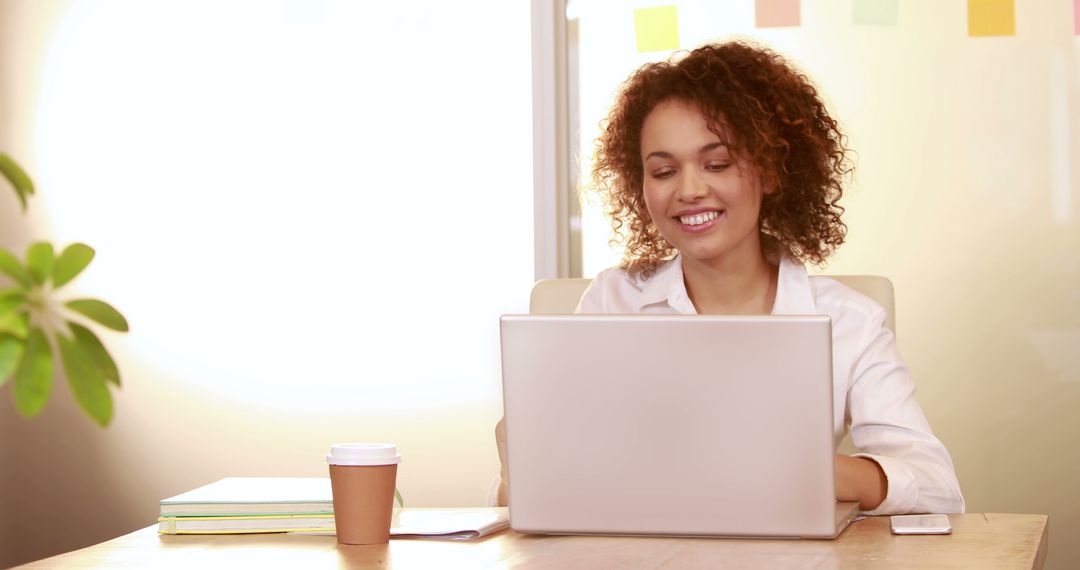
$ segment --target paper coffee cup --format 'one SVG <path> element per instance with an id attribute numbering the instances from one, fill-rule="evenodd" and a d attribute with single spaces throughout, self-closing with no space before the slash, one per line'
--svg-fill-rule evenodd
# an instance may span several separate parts
<path id="1" fill-rule="evenodd" d="M 397 467 L 401 460 L 395 445 L 383 443 L 345 443 L 332 445 L 330 453 L 326 457 L 329 467 L 332 488 L 336 531 L 338 542 L 344 544 L 384 544 L 388 542 L 392 516 Z"/>

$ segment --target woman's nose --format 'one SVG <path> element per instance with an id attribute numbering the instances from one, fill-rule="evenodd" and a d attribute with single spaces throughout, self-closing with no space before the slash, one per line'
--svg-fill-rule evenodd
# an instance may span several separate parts
<path id="1" fill-rule="evenodd" d="M 707 182 L 693 169 L 685 169 L 685 176 L 682 176 L 677 189 L 677 198 L 682 201 L 691 202 L 703 198 L 708 192 Z"/>

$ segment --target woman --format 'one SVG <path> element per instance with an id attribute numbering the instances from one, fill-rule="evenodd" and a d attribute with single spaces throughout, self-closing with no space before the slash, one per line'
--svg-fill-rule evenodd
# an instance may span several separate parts
<path id="1" fill-rule="evenodd" d="M 848 426 L 859 453 L 853 456 L 836 455 L 837 499 L 858 501 L 868 515 L 918 512 L 963 513 L 964 503 L 948 452 L 930 429 L 914 397 L 915 388 L 885 324 L 885 311 L 871 300 L 828 278 L 809 276 L 802 262 L 822 263 L 844 240 L 845 228 L 840 218 L 841 180 L 849 171 L 842 134 L 809 81 L 773 52 L 739 42 L 705 45 L 676 61 L 646 64 L 626 81 L 598 142 L 593 178 L 608 207 L 614 231 L 625 240 L 626 254 L 620 266 L 600 272 L 584 295 L 577 310 L 582 313 L 653 314 L 823 314 L 832 317 L 834 392 L 837 442 Z"/>

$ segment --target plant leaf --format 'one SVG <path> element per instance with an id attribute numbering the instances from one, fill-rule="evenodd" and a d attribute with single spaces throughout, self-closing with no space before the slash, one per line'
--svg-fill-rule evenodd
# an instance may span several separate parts
<path id="1" fill-rule="evenodd" d="M 53 269 L 53 284 L 55 288 L 59 288 L 76 277 L 87 267 L 94 257 L 95 251 L 90 247 L 81 243 L 75 243 L 66 247 L 57 259 Z"/>
<path id="2" fill-rule="evenodd" d="M 24 312 L 11 311 L 6 313 L 0 312 L 0 333 L 7 333 L 21 339 L 26 339 L 28 335 L 29 315 Z"/>
<path id="3" fill-rule="evenodd" d="M 6 250 L 0 248 L 0 271 L 9 276 L 24 287 L 29 288 L 32 284 L 30 275 L 15 256 Z"/>
<path id="4" fill-rule="evenodd" d="M 52 384 L 53 370 L 52 350 L 42 330 L 34 326 L 29 332 L 23 355 L 15 371 L 13 389 L 16 408 L 23 416 L 32 417 L 38 414 L 48 399 Z"/>
<path id="5" fill-rule="evenodd" d="M 128 332 L 129 328 L 128 324 L 123 315 L 110 305 L 102 301 L 94 299 L 80 299 L 67 302 L 66 306 L 72 310 L 82 314 L 108 328 L 122 332 Z"/>
<path id="6" fill-rule="evenodd" d="M 18 288 L 0 289 L 0 315 L 15 311 L 15 309 L 26 302 L 26 294 L 24 290 Z"/>
<path id="7" fill-rule="evenodd" d="M 31 279 L 38 285 L 42 285 L 52 275 L 55 258 L 54 249 L 51 243 L 45 242 L 36 242 L 28 248 L 26 259 L 29 272 Z"/>
<path id="8" fill-rule="evenodd" d="M 0 173 L 4 178 L 8 180 L 15 190 L 23 210 L 26 211 L 27 201 L 27 196 L 34 194 L 34 186 L 32 181 L 25 171 L 6 154 L 0 153 Z"/>
<path id="9" fill-rule="evenodd" d="M 89 329 L 75 322 L 68 321 L 68 325 L 72 331 L 75 343 L 92 362 L 99 371 L 104 379 L 119 387 L 121 383 L 119 371 L 115 362 L 97 336 Z"/>
<path id="10" fill-rule="evenodd" d="M 103 427 L 107 426 L 111 419 L 113 412 L 112 399 L 106 384 L 106 378 L 94 358 L 87 353 L 77 340 L 61 335 L 57 336 L 62 363 L 71 388 L 80 407 L 96 422 Z"/>
<path id="11" fill-rule="evenodd" d="M 15 370 L 24 350 L 24 342 L 20 339 L 10 334 L 0 333 L 0 386 L 4 385 Z"/>

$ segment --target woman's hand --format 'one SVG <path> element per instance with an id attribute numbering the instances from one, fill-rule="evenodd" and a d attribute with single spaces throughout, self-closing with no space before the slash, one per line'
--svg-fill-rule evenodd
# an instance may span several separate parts
<path id="1" fill-rule="evenodd" d="M 836 493 L 838 501 L 859 501 L 861 511 L 867 511 L 876 508 L 885 499 L 887 491 L 887 479 L 882 469 L 875 461 L 862 457 L 854 457 L 842 455 L 836 455 Z"/>

